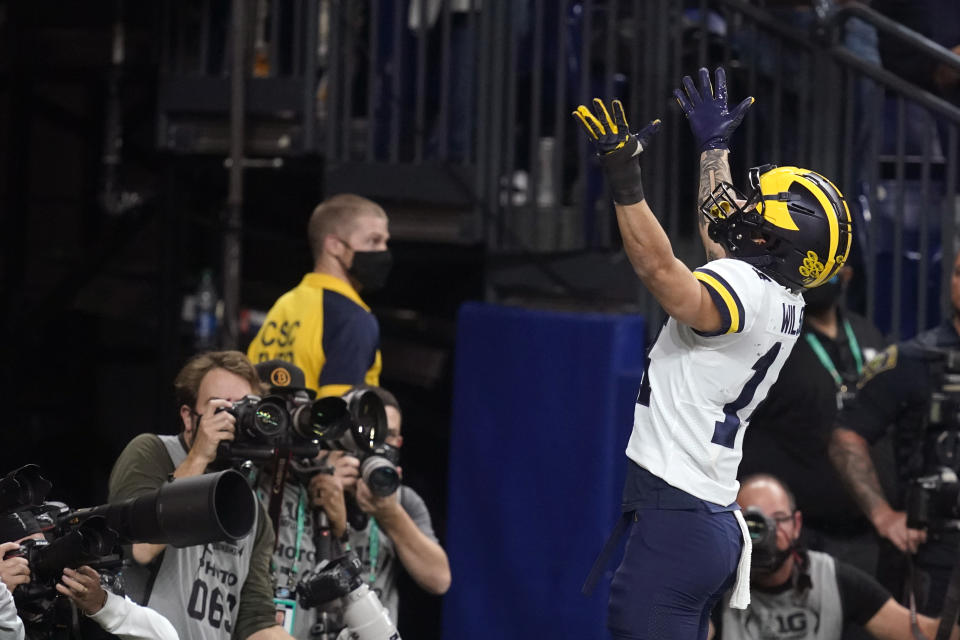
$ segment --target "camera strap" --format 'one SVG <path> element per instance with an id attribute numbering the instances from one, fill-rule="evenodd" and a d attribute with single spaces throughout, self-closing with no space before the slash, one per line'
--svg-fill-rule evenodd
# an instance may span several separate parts
<path id="1" fill-rule="evenodd" d="M 820 361 L 823 366 L 835 381 L 838 389 L 842 389 L 844 382 L 843 378 L 824 347 L 814 333 L 809 331 L 805 333 L 805 339 Z M 863 359 L 861 350 L 858 342 L 850 324 L 847 319 L 843 319 L 842 322 L 849 346 L 855 362 L 857 376 L 862 375 L 863 367 Z"/>
<path id="2" fill-rule="evenodd" d="M 275 532 L 279 530 L 279 522 L 283 499 L 284 489 L 291 455 L 288 450 L 282 450 L 278 448 L 275 453 L 273 466 L 274 472 L 270 488 L 270 496 L 269 500 L 268 513 L 274 528 Z M 279 535 L 275 539 L 274 553 L 279 543 Z"/>
<path id="3" fill-rule="evenodd" d="M 948 640 L 954 627 L 957 623 L 960 606 L 960 559 L 958 559 L 952 570 L 940 615 L 940 620 L 934 640 Z M 916 567 L 912 554 L 906 554 L 909 611 L 912 634 L 915 640 L 930 640 L 921 630 L 917 621 L 917 615 L 916 597 L 919 581 L 916 571 Z"/>
<path id="4" fill-rule="evenodd" d="M 919 627 L 917 615 L 916 596 L 918 589 L 918 581 L 912 557 L 912 555 L 906 553 L 907 577 L 908 591 L 909 615 L 911 630 L 914 640 L 929 640 Z"/>
<path id="5" fill-rule="evenodd" d="M 300 552 L 305 526 L 306 510 L 305 505 L 306 501 L 304 488 L 300 486 L 297 511 L 297 525 L 295 541 L 295 551 L 289 575 L 289 580 L 288 584 L 292 584 L 296 582 L 296 575 L 299 569 Z"/>
<path id="6" fill-rule="evenodd" d="M 947 640 L 950 636 L 953 629 L 957 622 L 958 616 L 960 612 L 960 559 L 954 563 L 941 612 L 941 617 L 935 640 Z"/>
<path id="7" fill-rule="evenodd" d="M 380 548 L 379 529 L 376 519 L 371 517 L 370 520 L 368 535 L 370 565 L 369 582 L 372 586 L 376 579 L 376 575 Z"/>

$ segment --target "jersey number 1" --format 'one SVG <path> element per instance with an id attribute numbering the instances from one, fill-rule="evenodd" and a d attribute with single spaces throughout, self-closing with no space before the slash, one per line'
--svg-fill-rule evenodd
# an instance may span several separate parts
<path id="1" fill-rule="evenodd" d="M 741 418 L 736 414 L 751 403 L 759 385 L 764 378 L 769 368 L 775 360 L 781 348 L 781 343 L 777 342 L 764 355 L 759 358 L 752 368 L 755 372 L 747 381 L 737 398 L 723 407 L 724 415 L 724 420 L 715 422 L 715 430 L 711 442 L 729 448 L 733 448 L 736 436 L 741 423 Z M 744 420 L 750 417 L 745 415 Z"/>

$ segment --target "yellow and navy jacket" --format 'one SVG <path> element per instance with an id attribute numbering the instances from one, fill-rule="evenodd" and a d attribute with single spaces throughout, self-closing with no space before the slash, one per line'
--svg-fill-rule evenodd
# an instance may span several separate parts
<path id="1" fill-rule="evenodd" d="M 269 311 L 263 325 L 248 348 L 248 356 L 253 363 L 282 358 L 303 369 L 307 387 L 316 390 L 319 396 L 341 395 L 357 384 L 378 385 L 382 365 L 379 347 L 379 325 L 374 315 L 349 283 L 328 274 L 308 273 L 297 287 L 281 296 Z"/>

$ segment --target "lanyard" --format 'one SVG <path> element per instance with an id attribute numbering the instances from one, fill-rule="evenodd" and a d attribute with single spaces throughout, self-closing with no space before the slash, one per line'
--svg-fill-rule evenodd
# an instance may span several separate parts
<path id="1" fill-rule="evenodd" d="M 817 337 L 811 332 L 805 333 L 805 339 L 818 357 L 824 367 L 833 378 L 838 388 L 842 388 L 845 386 L 843 380 L 831 359 Z M 856 366 L 858 377 L 862 372 L 863 368 L 863 364 L 861 351 L 851 326 L 847 319 L 843 319 L 843 326 Z"/>
<path id="2" fill-rule="evenodd" d="M 369 581 L 371 585 L 375 582 L 376 576 L 377 564 L 379 552 L 379 529 L 375 518 L 370 518 L 369 541 L 369 548 L 370 568 Z"/>
<path id="3" fill-rule="evenodd" d="M 297 531 L 295 541 L 295 551 L 293 561 L 290 572 L 290 581 L 293 582 L 297 573 L 301 544 L 305 526 L 305 492 L 303 487 L 300 487 L 297 514 Z"/>

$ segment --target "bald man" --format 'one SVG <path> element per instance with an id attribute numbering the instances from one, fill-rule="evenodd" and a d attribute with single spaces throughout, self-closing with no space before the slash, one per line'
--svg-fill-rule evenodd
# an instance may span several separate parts
<path id="1" fill-rule="evenodd" d="M 860 625 L 873 637 L 883 640 L 913 640 L 909 610 L 895 601 L 887 591 L 868 574 L 827 554 L 804 550 L 798 543 L 802 525 L 802 515 L 796 508 L 792 493 L 780 480 L 770 475 L 754 475 L 743 480 L 737 499 L 749 524 L 753 541 L 753 566 L 751 572 L 751 605 L 745 610 L 717 607 L 718 629 L 710 636 L 728 640 L 762 639 L 767 640 L 840 640 L 846 625 Z M 921 631 L 930 639 L 936 635 L 938 620 L 920 615 L 917 621 Z M 960 632 L 955 626 L 950 639 L 960 638 Z"/>

